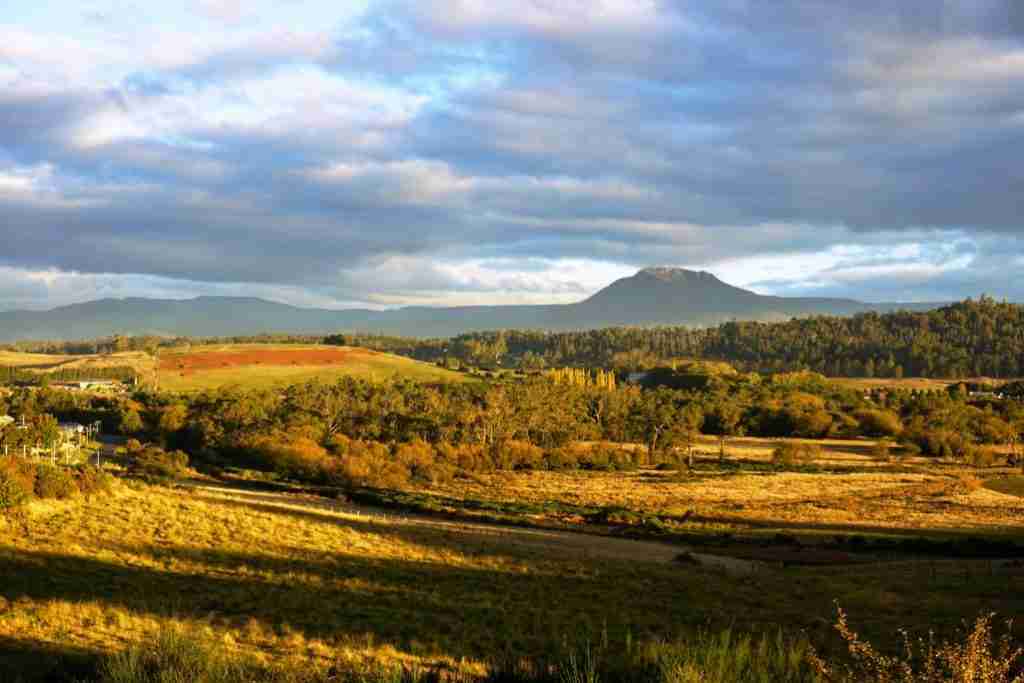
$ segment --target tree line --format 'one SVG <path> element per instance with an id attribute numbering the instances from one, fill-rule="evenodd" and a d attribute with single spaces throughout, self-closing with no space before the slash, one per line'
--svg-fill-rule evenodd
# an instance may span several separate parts
<path id="1" fill-rule="evenodd" d="M 0 386 L 21 385 L 45 385 L 53 382 L 95 380 L 117 380 L 127 382 L 132 380 L 138 375 L 134 368 L 124 366 L 97 368 L 63 368 L 51 371 L 36 370 L 22 366 L 0 366 Z"/>
<path id="2" fill-rule="evenodd" d="M 958 378 L 977 376 L 1008 378 L 1024 376 L 1024 305 L 997 302 L 985 297 L 926 312 L 865 313 L 849 317 L 819 316 L 774 323 L 736 321 L 702 329 L 674 326 L 643 328 L 622 327 L 572 332 L 500 331 L 465 334 L 449 340 L 425 340 L 417 343 L 385 337 L 363 340 L 367 345 L 440 363 L 489 364 L 501 361 L 503 365 L 535 369 L 560 366 L 604 367 L 629 371 L 650 368 L 677 357 L 726 361 L 741 370 L 766 373 L 808 370 L 833 377 L 911 377 Z"/>
<path id="3" fill-rule="evenodd" d="M 688 375 L 689 369 L 666 368 L 656 386 L 619 385 L 573 372 L 532 377 L 520 381 L 429 385 L 401 380 L 378 383 L 347 377 L 331 383 L 312 382 L 274 391 L 215 390 L 188 396 L 140 392 L 128 397 L 96 397 L 49 389 L 16 391 L 1 407 L 18 416 L 49 414 L 85 422 L 102 420 L 106 429 L 220 466 L 239 465 L 271 469 L 302 480 L 354 484 L 399 485 L 410 480 L 449 477 L 458 472 L 503 469 L 584 467 L 609 468 L 692 464 L 699 435 L 715 435 L 723 453 L 732 437 L 867 437 L 882 440 L 886 454 L 919 454 L 959 459 L 983 465 L 1015 459 L 1024 422 L 1024 405 L 1010 401 L 977 401 L 960 392 L 889 391 L 872 397 L 838 386 L 813 373 Z"/>
<path id="4" fill-rule="evenodd" d="M 742 370 L 766 373 L 808 370 L 835 377 L 911 377 L 958 378 L 977 376 L 1012 378 L 1024 376 L 1024 306 L 983 297 L 924 312 L 865 313 L 849 317 L 819 316 L 774 323 L 736 321 L 709 328 L 692 328 L 683 326 L 619 327 L 571 332 L 549 332 L 533 330 L 503 330 L 465 334 L 449 339 L 417 339 L 359 333 L 327 335 L 277 334 L 212 338 L 117 337 L 81 342 L 18 342 L 9 349 L 47 353 L 90 353 L 117 350 L 146 350 L 155 353 L 159 348 L 204 343 L 319 343 L 360 346 L 454 367 L 511 367 L 532 371 L 570 366 L 619 370 L 625 372 L 658 366 L 672 359 L 691 358 L 726 361 Z"/>

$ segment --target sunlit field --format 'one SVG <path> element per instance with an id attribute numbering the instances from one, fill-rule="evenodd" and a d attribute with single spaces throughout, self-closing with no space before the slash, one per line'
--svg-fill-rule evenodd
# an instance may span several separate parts
<path id="1" fill-rule="evenodd" d="M 36 664 L 34 652 L 111 652 L 145 638 L 167 623 L 202 629 L 226 650 L 323 662 L 340 656 L 472 666 L 507 648 L 523 654 L 541 654 L 567 638 L 605 633 L 610 640 L 663 638 L 709 625 L 761 629 L 804 629 L 827 645 L 835 598 L 854 615 L 870 615 L 869 631 L 882 633 L 899 625 L 944 627 L 989 608 L 1011 615 L 1024 608 L 1020 591 L 1010 590 L 1022 577 L 977 562 L 926 566 L 910 562 L 873 566 L 764 571 L 738 575 L 675 561 L 671 547 L 608 541 L 575 534 L 573 542 L 514 529 L 423 522 L 392 513 L 367 514 L 327 500 L 213 487 L 172 489 L 131 483 L 118 485 L 111 496 L 35 506 L 26 520 L 3 526 L 0 641 L 8 652 L 5 663 Z"/>
<path id="2" fill-rule="evenodd" d="M 339 377 L 350 376 L 373 380 L 385 380 L 398 377 L 426 382 L 465 382 L 466 376 L 433 365 L 394 355 L 357 348 L 343 347 L 286 345 L 240 345 L 196 346 L 189 349 L 161 352 L 159 385 L 162 390 L 189 392 L 228 386 L 236 386 L 249 389 L 262 389 L 289 385 L 316 379 L 328 382 Z"/>

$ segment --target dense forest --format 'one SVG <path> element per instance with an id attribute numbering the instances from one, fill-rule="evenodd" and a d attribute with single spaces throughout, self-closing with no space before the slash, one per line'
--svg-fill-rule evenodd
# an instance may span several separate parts
<path id="1" fill-rule="evenodd" d="M 419 341 L 389 338 L 352 338 L 361 344 L 436 362 L 516 366 L 528 369 L 563 366 L 601 367 L 633 370 L 651 367 L 675 358 L 696 358 L 727 361 L 743 371 L 772 372 L 807 370 L 835 377 L 920 377 L 959 378 L 977 376 L 1008 378 L 1024 376 L 1024 306 L 986 299 L 969 300 L 929 312 L 864 313 L 851 317 L 810 317 L 778 323 L 731 322 L 703 330 L 683 327 L 615 328 L 576 332 L 501 331 L 463 335 L 450 340 Z"/>
<path id="2" fill-rule="evenodd" d="M 859 377 L 918 377 L 959 378 L 977 376 L 1011 378 L 1024 376 L 1024 306 L 981 297 L 927 312 L 864 313 L 849 317 L 824 316 L 795 319 L 781 323 L 730 322 L 711 328 L 667 327 L 619 327 L 573 332 L 514 330 L 465 334 L 451 339 L 415 339 L 362 334 L 310 335 L 268 335 L 207 339 L 186 338 L 125 337 L 77 342 L 22 342 L 8 347 L 15 350 L 49 353 L 87 353 L 138 350 L 154 351 L 162 347 L 207 343 L 324 343 L 362 346 L 453 366 L 499 366 L 536 370 L 565 366 L 627 370 L 646 369 L 673 359 L 696 358 L 727 361 L 743 371 L 774 372 L 808 370 L 830 376 Z"/>

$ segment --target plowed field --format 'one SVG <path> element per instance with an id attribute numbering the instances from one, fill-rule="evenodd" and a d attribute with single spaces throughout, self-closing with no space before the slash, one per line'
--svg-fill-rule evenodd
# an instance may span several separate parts
<path id="1" fill-rule="evenodd" d="M 407 358 L 356 347 L 292 346 L 251 344 L 202 347 L 161 353 L 159 384 L 162 389 L 188 392 L 234 385 L 246 388 L 265 388 L 300 383 L 315 379 L 330 381 L 342 376 L 354 376 L 372 380 L 383 380 L 398 377 L 428 382 L 443 382 L 464 381 L 463 375 Z"/>
<path id="2" fill-rule="evenodd" d="M 288 366 L 325 366 L 343 364 L 374 357 L 386 357 L 386 355 L 366 349 L 333 348 L 315 349 L 306 348 L 290 349 L 246 349 L 235 351 L 202 351 L 167 355 L 161 358 L 161 371 L 171 371 L 186 375 L 198 372 L 229 368 L 234 368 L 257 365 Z"/>

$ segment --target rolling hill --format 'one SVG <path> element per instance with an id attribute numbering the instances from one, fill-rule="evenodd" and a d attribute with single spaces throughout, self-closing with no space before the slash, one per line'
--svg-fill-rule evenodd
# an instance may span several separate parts
<path id="1" fill-rule="evenodd" d="M 942 304 L 870 304 L 848 299 L 775 297 L 762 295 L 723 282 L 708 272 L 662 267 L 645 269 L 630 277 L 620 279 L 585 300 L 574 304 L 507 306 L 407 307 L 381 311 L 361 309 L 337 310 L 302 308 L 255 298 L 205 296 L 186 300 L 133 298 L 100 300 L 41 311 L 0 311 L 0 342 L 33 339 L 63 340 L 96 338 L 117 334 L 140 334 L 208 336 L 252 335 L 267 332 L 322 333 L 349 331 L 420 337 L 448 337 L 467 332 L 498 329 L 576 330 L 617 325 L 711 325 L 731 320 L 775 321 L 816 314 L 849 315 L 865 311 L 926 310 Z"/>

